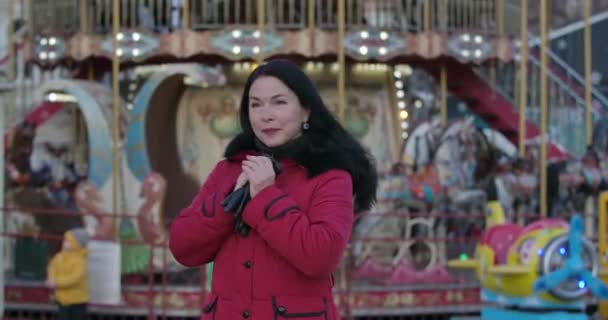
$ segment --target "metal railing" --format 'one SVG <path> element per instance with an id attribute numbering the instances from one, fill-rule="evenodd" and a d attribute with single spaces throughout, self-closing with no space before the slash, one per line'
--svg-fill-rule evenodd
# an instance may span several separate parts
<path id="1" fill-rule="evenodd" d="M 496 1 L 492 0 L 471 1 L 467 0 L 430 0 L 426 1 L 410 0 L 380 0 L 376 1 L 360 0 L 346 0 L 346 11 L 345 24 L 347 28 L 362 29 L 366 28 L 379 29 L 390 31 L 399 31 L 420 32 L 425 31 L 425 22 L 428 17 L 428 28 L 432 31 L 451 33 L 466 30 L 477 30 L 483 32 L 491 32 L 495 30 L 497 14 Z M 337 17 L 336 13 L 337 0 L 317 0 L 317 13 L 318 23 L 321 28 L 336 29 Z"/>
<path id="2" fill-rule="evenodd" d="M 467 30 L 475 30 L 485 33 L 492 33 L 496 31 L 498 13 L 496 0 L 345 0 L 345 24 L 347 28 L 381 29 L 387 31 L 398 31 L 421 32 L 427 30 L 452 33 Z M 79 31 L 83 22 L 81 13 L 86 12 L 86 27 L 89 32 L 102 33 L 110 32 L 112 21 L 112 0 L 37 0 L 32 3 L 31 15 L 35 34 L 72 34 Z M 279 29 L 302 29 L 309 26 L 308 14 L 312 4 L 315 17 L 315 26 L 324 29 L 335 29 L 337 20 L 337 0 L 265 0 L 265 25 Z M 231 25 L 257 25 L 257 1 L 247 0 L 189 0 L 187 8 L 190 21 L 190 28 L 197 30 L 218 29 Z M 120 23 L 122 28 L 141 28 L 157 32 L 166 32 L 183 27 L 184 2 L 169 0 L 120 0 Z M 82 3 L 86 4 L 86 11 L 79 8 Z"/>
<path id="3" fill-rule="evenodd" d="M 549 135 L 552 140 L 576 156 L 580 156 L 585 152 L 586 146 L 584 142 L 585 132 L 585 101 L 582 94 L 576 91 L 569 80 L 550 67 L 547 68 L 549 116 L 548 121 Z M 514 108 L 518 108 L 519 87 L 515 85 L 520 76 L 516 63 L 498 65 L 495 79 L 490 79 L 490 66 L 485 66 L 480 69 L 480 73 L 497 92 L 509 100 Z M 540 125 L 540 83 L 539 78 L 541 70 L 539 60 L 533 55 L 529 55 L 528 59 L 527 90 L 527 119 L 536 124 Z M 608 119 L 606 110 L 597 103 L 592 110 L 592 117 L 594 122 L 601 119 Z"/>

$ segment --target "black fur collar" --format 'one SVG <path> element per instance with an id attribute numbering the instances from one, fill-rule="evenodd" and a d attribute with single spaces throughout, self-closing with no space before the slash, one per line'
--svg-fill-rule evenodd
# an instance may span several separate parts
<path id="1" fill-rule="evenodd" d="M 333 169 L 340 169 L 349 172 L 352 178 L 355 212 L 369 210 L 375 201 L 378 181 L 374 160 L 356 141 L 333 139 L 326 134 L 321 134 L 313 132 L 306 132 L 300 137 L 302 146 L 297 147 L 290 158 L 306 169 L 309 177 L 314 177 Z M 225 151 L 224 157 L 230 161 L 242 159 L 243 155 L 249 152 L 259 152 L 252 137 L 241 133 L 230 142 Z"/>

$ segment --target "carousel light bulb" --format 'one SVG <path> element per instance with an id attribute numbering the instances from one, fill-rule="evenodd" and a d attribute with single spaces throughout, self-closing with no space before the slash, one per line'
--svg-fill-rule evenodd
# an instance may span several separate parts
<path id="1" fill-rule="evenodd" d="M 331 67 L 331 69 L 334 73 L 335 72 L 339 71 L 339 67 L 338 63 L 333 63 Z"/>
<path id="2" fill-rule="evenodd" d="M 395 82 L 395 87 L 399 89 L 402 89 L 403 87 L 403 82 L 399 80 Z"/>
<path id="3" fill-rule="evenodd" d="M 50 46 L 54 46 L 57 42 L 56 38 L 55 37 L 51 37 L 50 39 L 49 37 L 49 42 L 48 42 Z"/>
<path id="4" fill-rule="evenodd" d="M 46 60 L 47 58 L 47 52 L 43 51 L 39 53 L 39 58 L 42 60 Z"/>
<path id="5" fill-rule="evenodd" d="M 253 48 L 253 52 L 254 54 L 258 54 L 260 51 L 260 50 L 259 46 L 254 46 Z"/>
<path id="6" fill-rule="evenodd" d="M 480 49 L 476 49 L 478 50 L 475 50 L 475 57 L 480 58 L 482 55 L 482 51 Z"/>
<path id="7" fill-rule="evenodd" d="M 243 62 L 243 68 L 246 69 L 250 69 L 250 64 L 249 62 L 245 62 L 244 64 Z"/>
<path id="8" fill-rule="evenodd" d="M 401 72 L 396 70 L 395 72 L 394 70 L 394 77 L 397 78 L 401 78 L 402 75 Z"/>
<path id="9" fill-rule="evenodd" d="M 403 73 L 407 76 L 411 75 L 413 71 L 411 67 L 409 65 L 405 65 L 403 68 Z"/>
<path id="10" fill-rule="evenodd" d="M 235 54 L 239 54 L 241 50 L 242 49 L 238 46 L 234 46 L 232 49 L 232 52 Z"/>
<path id="11" fill-rule="evenodd" d="M 141 39 L 141 35 L 138 33 L 136 32 L 132 34 L 132 37 L 133 41 L 139 41 Z"/>
<path id="12" fill-rule="evenodd" d="M 418 100 L 417 99 L 414 103 L 415 107 L 417 108 L 421 108 L 423 105 L 422 101 Z"/>
<path id="13" fill-rule="evenodd" d="M 470 41 L 470 35 L 468 33 L 464 33 L 466 34 L 463 34 L 461 38 L 462 38 L 463 41 L 468 42 Z"/>
<path id="14" fill-rule="evenodd" d="M 578 283 L 578 286 L 580 289 L 584 289 L 586 285 L 584 281 L 580 280 Z"/>
<path id="15" fill-rule="evenodd" d="M 136 57 L 139 56 L 140 52 L 139 49 L 135 48 L 132 50 L 132 55 Z"/>
<path id="16" fill-rule="evenodd" d="M 253 37 L 257 39 L 258 38 L 260 37 L 260 31 L 257 30 L 253 32 Z"/>
<path id="17" fill-rule="evenodd" d="M 361 46 L 359 49 L 359 50 L 362 55 L 366 55 L 368 52 L 368 48 L 365 46 Z"/>
<path id="18" fill-rule="evenodd" d="M 380 32 L 380 38 L 383 40 L 387 40 L 388 38 L 388 33 L 384 31 Z"/>
<path id="19" fill-rule="evenodd" d="M 409 115 L 407 111 L 406 110 L 402 110 L 401 112 L 400 110 L 400 118 L 403 119 L 407 119 Z"/>
<path id="20" fill-rule="evenodd" d="M 398 90 L 396 93 L 396 94 L 398 98 L 402 98 L 406 95 L 405 94 L 403 90 Z"/>
<path id="21" fill-rule="evenodd" d="M 367 39 L 369 37 L 369 33 L 366 31 L 361 31 L 360 36 L 363 39 Z"/>
<path id="22" fill-rule="evenodd" d="M 401 124 L 401 128 L 405 130 L 406 129 L 408 129 L 409 125 L 409 123 L 407 122 L 402 122 Z"/>
<path id="23" fill-rule="evenodd" d="M 379 52 L 381 55 L 385 55 L 387 53 L 387 49 L 385 47 L 381 47 L 379 48 Z"/>
<path id="24" fill-rule="evenodd" d="M 407 132 L 403 132 L 402 134 L 402 138 L 405 139 L 407 139 L 409 135 Z"/>
<path id="25" fill-rule="evenodd" d="M 123 50 L 120 48 L 119 47 L 116 51 L 116 55 L 120 57 L 121 56 L 123 55 Z"/>
<path id="26" fill-rule="evenodd" d="M 400 101 L 399 100 L 398 105 L 400 109 L 405 109 L 406 107 L 406 103 L 404 101 Z"/>
<path id="27" fill-rule="evenodd" d="M 476 35 L 474 39 L 475 43 L 480 44 L 483 42 L 483 37 L 480 35 Z"/>
<path id="28" fill-rule="evenodd" d="M 465 57 L 469 57 L 470 55 L 470 54 L 469 50 L 462 50 L 461 53 L 462 56 Z"/>
<path id="29" fill-rule="evenodd" d="M 242 34 L 240 30 L 237 29 L 232 31 L 232 36 L 235 38 L 239 38 L 241 35 Z"/>
<path id="30" fill-rule="evenodd" d="M 48 42 L 47 38 L 43 38 L 40 40 L 40 44 L 44 46 L 45 46 L 49 43 Z"/>
<path id="31" fill-rule="evenodd" d="M 51 102 L 53 102 L 57 101 L 57 94 L 55 93 L 50 93 L 48 96 L 48 100 Z"/>
<path id="32" fill-rule="evenodd" d="M 56 53 L 52 51 L 48 53 L 49 60 L 50 59 L 52 60 L 56 58 Z"/>
<path id="33" fill-rule="evenodd" d="M 124 34 L 122 32 L 118 32 L 120 33 L 117 33 L 116 38 L 119 42 L 120 41 L 124 39 Z"/>

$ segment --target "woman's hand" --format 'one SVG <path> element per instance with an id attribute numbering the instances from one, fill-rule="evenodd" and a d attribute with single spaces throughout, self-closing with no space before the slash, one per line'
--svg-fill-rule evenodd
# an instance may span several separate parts
<path id="1" fill-rule="evenodd" d="M 272 162 L 268 157 L 262 156 L 247 156 L 247 160 L 243 161 L 242 166 L 243 172 L 245 173 L 250 184 L 250 194 L 252 198 L 265 188 L 275 183 L 275 174 Z"/>
<path id="2" fill-rule="evenodd" d="M 235 187 L 234 187 L 233 191 L 237 190 L 242 187 L 248 182 L 248 178 L 246 173 L 245 172 L 241 172 L 236 181 Z"/>

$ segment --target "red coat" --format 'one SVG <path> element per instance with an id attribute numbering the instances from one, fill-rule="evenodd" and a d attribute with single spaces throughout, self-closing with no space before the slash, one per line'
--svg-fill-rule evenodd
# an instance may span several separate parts
<path id="1" fill-rule="evenodd" d="M 339 264 L 351 232 L 353 220 L 353 201 L 351 176 L 344 170 L 330 170 L 313 178 L 307 178 L 305 169 L 292 161 L 282 161 L 283 172 L 276 178 L 275 185 L 265 188 L 248 203 L 243 213 L 243 219 L 252 228 L 248 236 L 242 237 L 233 231 L 234 219 L 231 214 L 224 212 L 220 203 L 231 191 L 241 170 L 241 158 L 235 161 L 222 161 L 214 168 L 190 206 L 184 209 L 172 224 L 170 232 L 170 249 L 177 260 L 184 265 L 194 267 L 214 261 L 212 291 L 206 301 L 202 319 L 230 320 L 239 319 L 315 319 L 340 320 L 332 295 L 333 273 Z"/>

